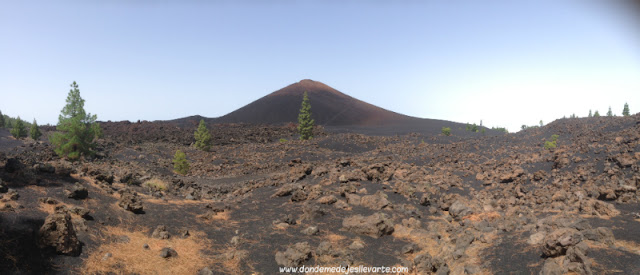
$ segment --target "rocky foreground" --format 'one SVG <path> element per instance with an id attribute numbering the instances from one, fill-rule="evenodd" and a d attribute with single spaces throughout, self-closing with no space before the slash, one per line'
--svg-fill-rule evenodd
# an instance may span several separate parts
<path id="1" fill-rule="evenodd" d="M 179 128 L 167 123 L 104 123 L 105 138 L 100 141 L 97 156 L 74 164 L 57 158 L 47 142 L 15 141 L 0 129 L 0 269 L 4 273 L 129 274 L 275 274 L 284 266 L 408 266 L 410 274 L 569 274 L 640 274 L 640 169 L 640 114 L 630 117 L 561 119 L 541 128 L 500 136 L 433 136 L 411 135 L 386 137 L 318 132 L 312 141 L 297 141 L 293 127 L 234 125 L 218 125 L 211 128 L 215 145 L 210 153 L 191 148 L 193 129 Z M 186 153 L 192 169 L 185 177 L 172 172 L 171 158 L 178 148 Z M 543 144 L 555 134 L 559 135 L 556 148 L 545 149 Z"/>

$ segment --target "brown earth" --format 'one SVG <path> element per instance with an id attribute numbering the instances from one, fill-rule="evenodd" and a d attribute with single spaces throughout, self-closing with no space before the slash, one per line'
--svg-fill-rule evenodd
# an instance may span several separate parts
<path id="1" fill-rule="evenodd" d="M 179 128 L 170 123 L 103 123 L 105 137 L 99 140 L 97 157 L 73 163 L 57 158 L 48 142 L 12 139 L 5 129 L 0 129 L 0 178 L 4 187 L 0 187 L 0 268 L 3 274 L 217 274 L 274 274 L 284 265 L 327 266 L 408 266 L 410 274 L 636 274 L 640 272 L 640 114 L 629 117 L 561 119 L 541 128 L 504 135 L 491 136 L 478 133 L 459 135 L 418 134 L 375 136 L 318 129 L 318 136 L 310 141 L 297 140 L 293 127 L 243 124 L 209 125 L 215 140 L 211 152 L 200 152 L 191 146 L 194 126 Z M 57 237 L 43 242 L 41 227 L 55 216 L 59 224 L 71 226 L 81 244 L 78 257 L 69 252 L 70 230 L 44 235 Z M 185 177 L 172 172 L 171 158 L 178 148 L 186 153 L 192 169 Z M 542 148 L 552 134 L 559 134 L 557 148 L 550 150 Z M 142 206 L 136 214 L 123 208 L 133 209 Z"/>

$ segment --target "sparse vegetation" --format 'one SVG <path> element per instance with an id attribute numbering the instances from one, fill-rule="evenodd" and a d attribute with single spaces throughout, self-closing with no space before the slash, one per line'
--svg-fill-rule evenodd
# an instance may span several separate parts
<path id="1" fill-rule="evenodd" d="M 196 142 L 195 143 L 195 147 L 201 150 L 205 151 L 209 151 L 211 147 L 211 142 L 212 138 L 210 134 L 206 124 L 204 120 L 200 120 L 199 126 L 198 127 L 194 134 Z"/>
<path id="2" fill-rule="evenodd" d="M 630 115 L 630 111 L 628 103 L 625 103 L 624 106 L 622 113 L 623 116 L 628 116 Z"/>
<path id="3" fill-rule="evenodd" d="M 23 122 L 20 118 L 21 117 L 18 117 L 14 126 L 11 130 L 10 132 L 13 137 L 17 139 L 19 139 L 27 136 L 27 131 Z"/>
<path id="4" fill-rule="evenodd" d="M 557 141 L 559 137 L 559 135 L 555 134 L 551 136 L 551 141 L 546 141 L 544 144 L 544 148 L 548 150 L 555 149 L 557 146 Z"/>
<path id="5" fill-rule="evenodd" d="M 298 118 L 298 131 L 301 140 L 307 140 L 313 138 L 313 133 L 314 121 L 311 117 L 312 115 L 311 111 L 311 107 L 308 96 L 307 92 L 305 92 L 303 98 L 300 111 Z"/>
<path id="6" fill-rule="evenodd" d="M 508 129 L 505 127 L 493 127 L 490 129 L 506 133 L 508 133 Z M 526 127 L 524 124 L 523 127 Z M 483 128 L 483 132 L 484 134 L 484 130 Z"/>
<path id="7" fill-rule="evenodd" d="M 450 136 L 451 134 L 451 128 L 449 127 L 443 127 L 442 130 L 442 134 L 446 136 Z"/>
<path id="8" fill-rule="evenodd" d="M 532 129 L 538 128 L 541 126 L 536 125 L 528 126 L 523 124 L 521 127 L 521 130 Z"/>
<path id="9" fill-rule="evenodd" d="M 607 112 L 607 116 L 610 117 L 614 116 L 612 110 L 610 106 L 609 107 L 609 108 Z"/>
<path id="10" fill-rule="evenodd" d="M 57 127 L 58 132 L 54 133 L 50 140 L 54 147 L 55 153 L 70 160 L 75 160 L 79 159 L 81 155 L 94 155 L 93 150 L 95 146 L 95 140 L 103 135 L 99 124 L 96 121 L 98 116 L 85 113 L 84 107 L 84 99 L 81 98 L 77 83 L 75 81 L 70 85 L 71 89 L 66 100 L 67 105 L 62 109 Z"/>
<path id="11" fill-rule="evenodd" d="M 600 117 L 600 115 L 597 109 L 593 115 L 593 117 Z"/>
<path id="12" fill-rule="evenodd" d="M 4 116 L 3 115 L 1 111 L 0 112 L 0 128 L 4 128 L 5 124 Z"/>
<path id="13" fill-rule="evenodd" d="M 34 140 L 39 140 L 39 139 L 42 135 L 41 131 L 40 131 L 36 121 L 35 118 L 31 126 L 30 131 L 30 137 Z"/>
<path id="14" fill-rule="evenodd" d="M 279 141 L 280 143 L 284 143 L 288 142 L 288 140 L 283 138 L 280 138 Z"/>
<path id="15" fill-rule="evenodd" d="M 144 187 L 145 186 L 151 190 L 156 191 L 163 191 L 167 189 L 167 188 L 166 184 L 162 181 L 154 178 L 144 183 Z"/>
<path id="16" fill-rule="evenodd" d="M 174 166 L 174 171 L 178 173 L 178 174 L 185 175 L 189 172 L 190 167 L 189 163 L 186 158 L 186 154 L 180 150 L 177 150 L 174 156 L 173 162 Z"/>
<path id="17" fill-rule="evenodd" d="M 589 119 L 590 118 L 593 116 L 592 111 L 590 108 L 588 115 Z"/>

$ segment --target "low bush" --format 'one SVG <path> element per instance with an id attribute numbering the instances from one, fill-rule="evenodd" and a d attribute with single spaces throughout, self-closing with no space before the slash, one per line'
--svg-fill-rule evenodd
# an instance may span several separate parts
<path id="1" fill-rule="evenodd" d="M 154 191 L 163 191 L 167 189 L 167 188 L 166 184 L 162 181 L 158 179 L 152 179 L 144 183 L 144 187 L 145 186 Z"/>
<path id="2" fill-rule="evenodd" d="M 451 134 L 451 128 L 449 127 L 443 127 L 442 130 L 442 134 L 446 136 L 450 136 Z"/>
<path id="3" fill-rule="evenodd" d="M 551 141 L 546 141 L 544 144 L 544 148 L 548 150 L 555 149 L 557 146 L 557 142 L 559 135 L 555 134 L 551 136 Z"/>
<path id="4" fill-rule="evenodd" d="M 182 175 L 186 175 L 189 172 L 190 166 L 187 160 L 186 159 L 186 154 L 180 150 L 177 150 L 174 156 L 173 162 L 174 166 L 174 171 Z"/>

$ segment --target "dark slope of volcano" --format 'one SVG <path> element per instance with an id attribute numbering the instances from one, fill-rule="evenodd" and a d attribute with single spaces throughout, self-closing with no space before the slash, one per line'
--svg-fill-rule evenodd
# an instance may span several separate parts
<path id="1" fill-rule="evenodd" d="M 413 132 L 427 134 L 438 134 L 443 127 L 451 127 L 454 134 L 466 136 L 471 133 L 457 130 L 466 127 L 459 123 L 441 120 L 416 118 L 387 110 L 365 102 L 347 95 L 321 82 L 306 79 L 276 91 L 221 117 L 215 118 L 206 118 L 197 115 L 178 119 L 171 121 L 180 125 L 190 127 L 196 125 L 201 118 L 210 123 L 284 124 L 292 122 L 296 123 L 304 92 L 307 92 L 312 108 L 312 116 L 316 124 L 324 126 L 327 130 L 335 132 L 353 132 L 377 135 L 387 135 L 404 134 Z M 499 133 L 488 129 L 487 134 L 494 135 Z"/>
<path id="2" fill-rule="evenodd" d="M 354 125 L 367 126 L 393 124 L 404 121 L 416 119 L 386 110 L 349 96 L 323 83 L 311 80 L 302 80 L 263 97 L 239 109 L 217 119 L 217 123 L 253 123 L 276 124 L 292 122 L 296 122 L 304 92 L 307 92 L 312 106 L 313 117 L 318 125 L 333 126 Z"/>

